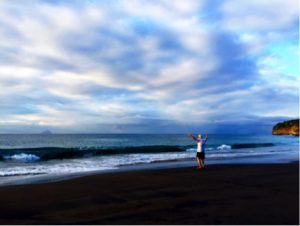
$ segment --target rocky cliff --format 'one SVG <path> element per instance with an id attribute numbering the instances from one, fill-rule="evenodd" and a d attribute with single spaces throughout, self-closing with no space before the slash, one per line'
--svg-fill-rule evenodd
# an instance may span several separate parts
<path id="1" fill-rule="evenodd" d="M 273 128 L 272 133 L 274 135 L 290 135 L 299 136 L 299 119 L 295 119 L 297 120 L 291 120 L 276 124 Z"/>

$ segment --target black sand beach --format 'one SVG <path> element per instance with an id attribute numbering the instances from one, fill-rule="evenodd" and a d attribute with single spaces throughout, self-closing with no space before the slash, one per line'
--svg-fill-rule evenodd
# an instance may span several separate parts
<path id="1" fill-rule="evenodd" d="M 0 224 L 7 224 L 295 224 L 299 224 L 299 163 L 290 164 L 240 165 L 209 165 L 205 170 L 200 171 L 195 168 L 186 168 L 136 171 L 102 174 L 83 177 L 59 182 L 40 184 L 20 185 L 0 187 Z"/>

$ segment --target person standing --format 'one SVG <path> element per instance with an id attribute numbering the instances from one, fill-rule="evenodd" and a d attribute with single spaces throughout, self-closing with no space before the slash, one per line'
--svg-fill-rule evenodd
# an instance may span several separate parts
<path id="1" fill-rule="evenodd" d="M 190 137 L 195 141 L 197 142 L 197 152 L 196 157 L 198 164 L 198 168 L 200 169 L 204 169 L 205 152 L 205 144 L 208 138 L 208 137 L 207 133 L 205 138 L 204 139 L 200 133 L 198 136 L 198 138 L 196 138 L 191 134 L 189 134 L 189 138 Z"/>

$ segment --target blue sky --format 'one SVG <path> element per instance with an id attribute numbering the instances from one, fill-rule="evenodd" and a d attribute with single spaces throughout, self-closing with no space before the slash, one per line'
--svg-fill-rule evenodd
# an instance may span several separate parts
<path id="1" fill-rule="evenodd" d="M 298 0 L 253 0 L 249 1 L 231 0 L 171 0 L 124 0 L 108 1 L 104 0 L 68 1 L 0 1 L 0 3 L 0 133 L 33 133 L 48 129 L 60 133 L 182 133 L 188 132 L 227 133 L 269 133 L 272 126 L 279 121 L 298 117 L 299 111 L 298 95 L 299 75 L 299 37 Z"/>

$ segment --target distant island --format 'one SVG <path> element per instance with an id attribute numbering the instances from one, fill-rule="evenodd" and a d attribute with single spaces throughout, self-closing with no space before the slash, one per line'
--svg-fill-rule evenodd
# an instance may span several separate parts
<path id="1" fill-rule="evenodd" d="M 46 135 L 53 134 L 50 130 L 46 130 L 40 133 L 41 134 Z"/>
<path id="2" fill-rule="evenodd" d="M 283 121 L 285 122 L 278 123 L 273 127 L 272 132 L 273 135 L 288 135 L 299 136 L 299 119 L 294 119 L 296 120 Z"/>

